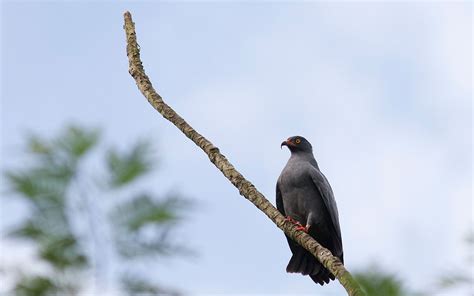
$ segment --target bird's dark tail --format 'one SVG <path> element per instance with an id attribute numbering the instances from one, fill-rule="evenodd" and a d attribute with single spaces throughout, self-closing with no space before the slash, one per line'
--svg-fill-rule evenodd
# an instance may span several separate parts
<path id="1" fill-rule="evenodd" d="M 335 279 L 334 275 L 330 272 L 311 254 L 306 250 L 300 247 L 293 254 L 287 266 L 286 271 L 290 273 L 300 273 L 304 275 L 309 275 L 314 282 L 323 285 L 331 280 Z"/>

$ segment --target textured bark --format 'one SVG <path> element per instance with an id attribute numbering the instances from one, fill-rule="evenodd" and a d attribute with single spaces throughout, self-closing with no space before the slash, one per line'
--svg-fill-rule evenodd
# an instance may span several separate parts
<path id="1" fill-rule="evenodd" d="M 348 295 L 359 296 L 364 295 L 358 284 L 337 257 L 333 256 L 329 250 L 323 247 L 316 241 L 306 233 L 295 229 L 294 224 L 285 220 L 285 218 L 253 185 L 240 174 L 220 151 L 217 147 L 191 127 L 188 123 L 163 101 L 162 97 L 157 93 L 145 72 L 140 57 L 140 49 L 137 43 L 135 28 L 130 12 L 125 12 L 124 17 L 125 22 L 124 27 L 126 33 L 127 49 L 127 53 L 129 60 L 129 73 L 134 78 L 139 89 L 153 107 L 166 119 L 172 123 L 207 154 L 210 160 L 239 191 L 240 194 L 250 201 L 273 221 L 286 234 L 310 252 L 327 268 L 332 272 L 347 291 Z"/>

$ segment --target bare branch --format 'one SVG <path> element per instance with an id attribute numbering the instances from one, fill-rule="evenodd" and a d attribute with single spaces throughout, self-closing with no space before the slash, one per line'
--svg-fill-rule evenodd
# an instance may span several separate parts
<path id="1" fill-rule="evenodd" d="M 333 256 L 329 250 L 323 247 L 310 236 L 302 231 L 296 230 L 294 226 L 291 222 L 286 221 L 284 216 L 247 180 L 237 171 L 224 155 L 220 153 L 219 149 L 195 130 L 180 116 L 169 106 L 164 102 L 161 96 L 157 93 L 145 72 L 140 57 L 140 52 L 136 36 L 135 27 L 130 12 L 125 12 L 124 16 L 127 45 L 127 53 L 129 60 L 129 73 L 134 78 L 139 89 L 153 107 L 166 119 L 172 123 L 207 154 L 210 160 L 239 191 L 240 194 L 250 201 L 273 221 L 287 235 L 306 249 L 312 254 L 329 270 L 333 273 L 346 290 L 350 296 L 360 296 L 364 295 L 358 284 L 337 257 Z"/>

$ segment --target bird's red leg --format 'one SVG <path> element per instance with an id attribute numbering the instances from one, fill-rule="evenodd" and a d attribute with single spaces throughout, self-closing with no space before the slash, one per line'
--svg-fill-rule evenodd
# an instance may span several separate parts
<path id="1" fill-rule="evenodd" d="M 299 223 L 297 224 L 299 224 L 296 228 L 296 230 L 298 230 L 302 231 L 306 233 L 308 233 L 309 226 L 303 226 Z"/>
<path id="2" fill-rule="evenodd" d="M 295 224 L 296 228 L 296 230 L 298 230 L 303 231 L 307 233 L 308 231 L 309 226 L 304 226 L 299 222 L 295 220 L 289 216 L 288 216 L 284 219 L 286 220 L 294 224 Z"/>

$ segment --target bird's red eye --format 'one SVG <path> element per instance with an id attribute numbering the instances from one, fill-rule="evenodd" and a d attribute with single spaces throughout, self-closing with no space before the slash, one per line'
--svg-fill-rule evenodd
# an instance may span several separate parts
<path id="1" fill-rule="evenodd" d="M 301 143 L 301 139 L 297 138 L 295 141 L 296 144 L 300 144 Z"/>

